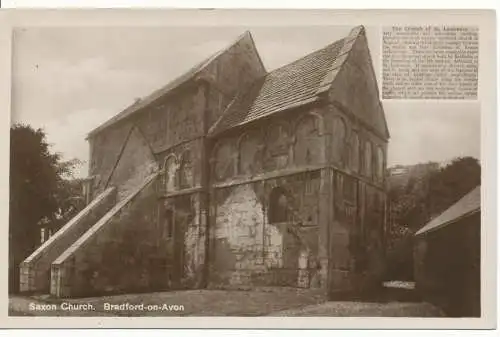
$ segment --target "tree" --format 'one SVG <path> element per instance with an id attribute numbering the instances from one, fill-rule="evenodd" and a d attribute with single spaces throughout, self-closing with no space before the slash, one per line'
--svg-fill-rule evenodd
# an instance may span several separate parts
<path id="1" fill-rule="evenodd" d="M 389 191 L 390 218 L 388 244 L 388 257 L 392 268 L 390 278 L 410 278 L 413 270 L 413 234 L 432 219 L 440 214 L 474 188 L 480 184 L 481 170 L 478 160 L 471 157 L 459 157 L 454 159 L 447 165 L 440 168 L 434 163 L 415 165 L 421 168 L 412 173 L 411 168 L 408 180 L 404 185 L 393 185 Z"/>
<path id="2" fill-rule="evenodd" d="M 85 207 L 85 197 L 82 192 L 82 179 L 75 179 L 71 174 L 70 178 L 61 179 L 56 196 L 58 206 L 56 212 L 52 214 L 52 218 L 46 220 L 47 226 L 53 234 L 58 230 L 72 218 L 81 210 Z M 71 163 L 72 169 L 81 163 L 78 160 Z M 63 162 L 64 166 L 70 162 Z"/>
<path id="3" fill-rule="evenodd" d="M 461 157 L 453 159 L 452 162 L 431 176 L 429 180 L 428 205 L 429 218 L 437 216 L 460 199 L 474 188 L 480 184 L 481 180 L 481 168 L 477 159 L 472 157 Z"/>
<path id="4" fill-rule="evenodd" d="M 73 169 L 80 163 L 74 160 L 65 162 L 61 160 L 61 155 L 57 153 L 51 153 L 44 131 L 40 129 L 36 130 L 27 125 L 21 124 L 16 124 L 11 127 L 10 134 L 11 139 L 10 152 L 10 189 L 9 212 L 9 292 L 17 291 L 18 287 L 19 264 L 36 249 L 40 241 L 40 224 L 54 219 L 64 206 L 62 202 L 66 188 L 65 178 L 71 176 Z"/>

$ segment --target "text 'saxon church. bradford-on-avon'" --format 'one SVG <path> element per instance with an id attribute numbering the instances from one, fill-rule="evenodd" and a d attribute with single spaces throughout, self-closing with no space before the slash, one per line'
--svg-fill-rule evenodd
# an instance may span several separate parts
<path id="1" fill-rule="evenodd" d="M 138 101 L 90 133 L 89 204 L 81 212 L 21 264 L 21 290 L 50 293 L 58 298 L 108 293 L 215 287 L 286 286 L 321 289 L 332 298 L 338 293 L 362 288 L 377 281 L 383 268 L 383 250 L 386 196 L 384 179 L 389 135 L 364 29 L 360 26 L 355 28 L 344 38 L 289 64 L 270 72 L 265 69 L 249 32 L 243 34 L 235 42 L 148 97 Z"/>

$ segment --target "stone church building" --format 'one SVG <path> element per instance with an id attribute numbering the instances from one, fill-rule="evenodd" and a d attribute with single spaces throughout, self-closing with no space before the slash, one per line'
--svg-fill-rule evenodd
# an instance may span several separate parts
<path id="1" fill-rule="evenodd" d="M 89 133 L 90 157 L 88 187 L 90 201 L 86 208 L 53 236 L 21 264 L 21 289 L 28 292 L 48 292 L 57 297 L 89 296 L 95 294 L 209 287 L 285 286 L 321 289 L 333 299 L 337 293 L 356 290 L 377 282 L 384 267 L 383 254 L 386 192 L 385 187 L 386 156 L 389 134 L 378 90 L 364 28 L 353 28 L 348 36 L 291 63 L 269 72 L 265 69 L 250 33 L 246 32 L 231 45 L 196 66 L 179 78 L 131 106 Z"/>

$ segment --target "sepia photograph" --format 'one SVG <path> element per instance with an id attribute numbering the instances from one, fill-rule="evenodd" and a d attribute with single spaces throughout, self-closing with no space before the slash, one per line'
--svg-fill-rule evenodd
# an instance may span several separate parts
<path id="1" fill-rule="evenodd" d="M 482 176 L 484 155 L 481 120 L 484 113 L 479 81 L 480 31 L 478 24 L 411 24 L 361 21 L 350 24 L 290 25 L 46 26 L 15 26 L 12 31 L 8 255 L 8 316 L 145 317 L 225 316 L 244 317 L 360 317 L 481 318 L 486 310 L 482 301 Z"/>

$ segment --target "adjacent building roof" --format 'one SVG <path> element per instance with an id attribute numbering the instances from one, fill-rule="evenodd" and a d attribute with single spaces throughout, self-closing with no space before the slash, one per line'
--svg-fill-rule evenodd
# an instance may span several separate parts
<path id="1" fill-rule="evenodd" d="M 428 223 L 418 231 L 417 231 L 415 235 L 420 235 L 426 233 L 430 231 L 436 230 L 455 222 L 460 219 L 478 212 L 480 211 L 480 202 L 481 198 L 480 193 L 481 189 L 479 185 L 442 213 Z"/>
<path id="2" fill-rule="evenodd" d="M 244 124 L 271 114 L 310 103 L 319 99 L 319 94 L 326 91 L 331 86 L 354 42 L 358 35 L 365 29 L 361 26 L 353 29 L 348 37 L 339 40 L 302 58 L 273 71 L 254 83 L 248 91 L 236 97 L 223 115 L 208 133 L 213 135 L 233 127 Z"/>

